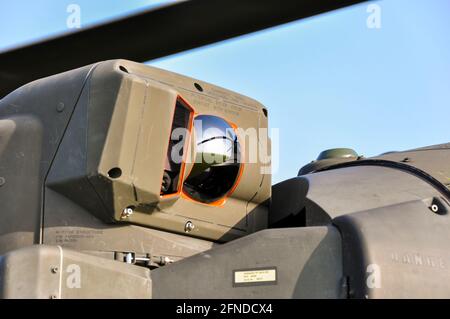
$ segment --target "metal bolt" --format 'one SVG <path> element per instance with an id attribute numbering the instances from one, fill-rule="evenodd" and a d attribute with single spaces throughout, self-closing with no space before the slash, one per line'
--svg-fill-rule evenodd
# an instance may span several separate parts
<path id="1" fill-rule="evenodd" d="M 56 109 L 58 112 L 62 112 L 64 110 L 65 106 L 66 105 L 62 102 L 61 102 L 57 105 Z"/>
<path id="2" fill-rule="evenodd" d="M 432 212 L 437 213 L 438 213 L 439 209 L 438 205 L 434 204 L 430 206 L 430 208 Z"/>
<path id="3" fill-rule="evenodd" d="M 4 177 L 0 177 L 0 187 L 4 185 L 6 183 L 6 179 Z"/>
<path id="4" fill-rule="evenodd" d="M 133 206 L 132 208 L 131 206 L 126 208 L 125 208 L 122 213 L 121 215 L 121 219 L 125 219 L 131 216 L 134 212 Z"/>
<path id="5" fill-rule="evenodd" d="M 190 221 L 188 221 L 185 225 L 185 229 L 184 229 L 186 233 L 188 233 L 192 231 L 195 227 L 195 225 Z"/>
<path id="6" fill-rule="evenodd" d="M 59 271 L 59 268 L 55 266 L 51 268 L 51 272 L 55 274 Z"/>

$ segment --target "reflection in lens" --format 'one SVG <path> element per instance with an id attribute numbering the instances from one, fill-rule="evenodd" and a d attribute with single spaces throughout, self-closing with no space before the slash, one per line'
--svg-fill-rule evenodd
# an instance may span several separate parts
<path id="1" fill-rule="evenodd" d="M 233 128 L 224 120 L 215 116 L 201 115 L 196 117 L 194 122 L 195 134 L 195 144 L 196 148 L 195 163 L 189 175 L 184 183 L 184 192 L 194 199 L 206 203 L 211 203 L 224 197 L 233 187 L 237 179 L 240 169 L 240 149 L 237 136 Z"/>

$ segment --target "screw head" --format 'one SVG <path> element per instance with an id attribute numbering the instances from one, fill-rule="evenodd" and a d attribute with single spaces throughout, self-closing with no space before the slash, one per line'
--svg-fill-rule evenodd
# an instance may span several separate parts
<path id="1" fill-rule="evenodd" d="M 134 212 L 134 208 L 132 206 L 128 206 L 130 207 L 125 208 L 122 213 L 121 215 L 121 219 L 125 219 L 130 217 Z"/>
<path id="2" fill-rule="evenodd" d="M 193 229 L 194 231 L 195 225 L 190 221 L 189 221 L 185 224 L 185 228 L 184 229 L 186 233 L 188 233 L 192 231 Z"/>
<path id="3" fill-rule="evenodd" d="M 51 272 L 55 274 L 58 273 L 59 269 L 59 268 L 55 266 L 51 268 Z"/>
<path id="4" fill-rule="evenodd" d="M 434 204 L 430 206 L 430 208 L 432 212 L 437 213 L 438 213 L 439 209 L 438 205 Z"/>
<path id="5" fill-rule="evenodd" d="M 0 177 L 0 187 L 4 185 L 6 183 L 6 179 L 4 177 Z"/>

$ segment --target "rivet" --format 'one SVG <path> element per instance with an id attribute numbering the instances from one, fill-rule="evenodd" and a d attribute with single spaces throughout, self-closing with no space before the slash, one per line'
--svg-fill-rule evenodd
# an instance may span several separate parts
<path id="1" fill-rule="evenodd" d="M 4 185 L 6 183 L 6 179 L 4 177 L 0 177 L 0 187 Z"/>
<path id="2" fill-rule="evenodd" d="M 406 157 L 401 161 L 405 163 L 406 163 L 411 161 L 412 160 L 408 157 Z"/>
<path id="3" fill-rule="evenodd" d="M 58 272 L 59 268 L 55 266 L 56 267 L 53 267 L 51 268 L 51 272 L 55 274 Z"/>
<path id="4" fill-rule="evenodd" d="M 61 102 L 57 105 L 56 109 L 58 112 L 62 112 L 64 110 L 65 106 L 66 105 L 62 102 Z"/>

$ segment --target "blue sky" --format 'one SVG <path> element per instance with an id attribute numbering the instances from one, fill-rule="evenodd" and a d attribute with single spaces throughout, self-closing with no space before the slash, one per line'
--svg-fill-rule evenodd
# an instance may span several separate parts
<path id="1" fill-rule="evenodd" d="M 375 2 L 381 9 L 381 29 L 367 28 L 367 4 L 360 5 L 248 35 L 154 61 L 150 64 L 219 85 L 257 99 L 269 109 L 270 127 L 280 129 L 280 166 L 273 178 L 274 182 L 295 176 L 300 167 L 313 159 L 324 149 L 336 147 L 352 147 L 360 154 L 371 156 L 387 151 L 407 149 L 450 141 L 449 127 L 450 101 L 450 0 L 384 0 Z M 5 49 L 66 31 L 67 6 L 72 3 L 80 4 L 83 27 L 168 1 L 118 0 L 89 1 L 85 0 L 71 1 L 52 0 L 32 1 L 17 0 L 12 2 L 0 1 L 0 51 Z"/>

